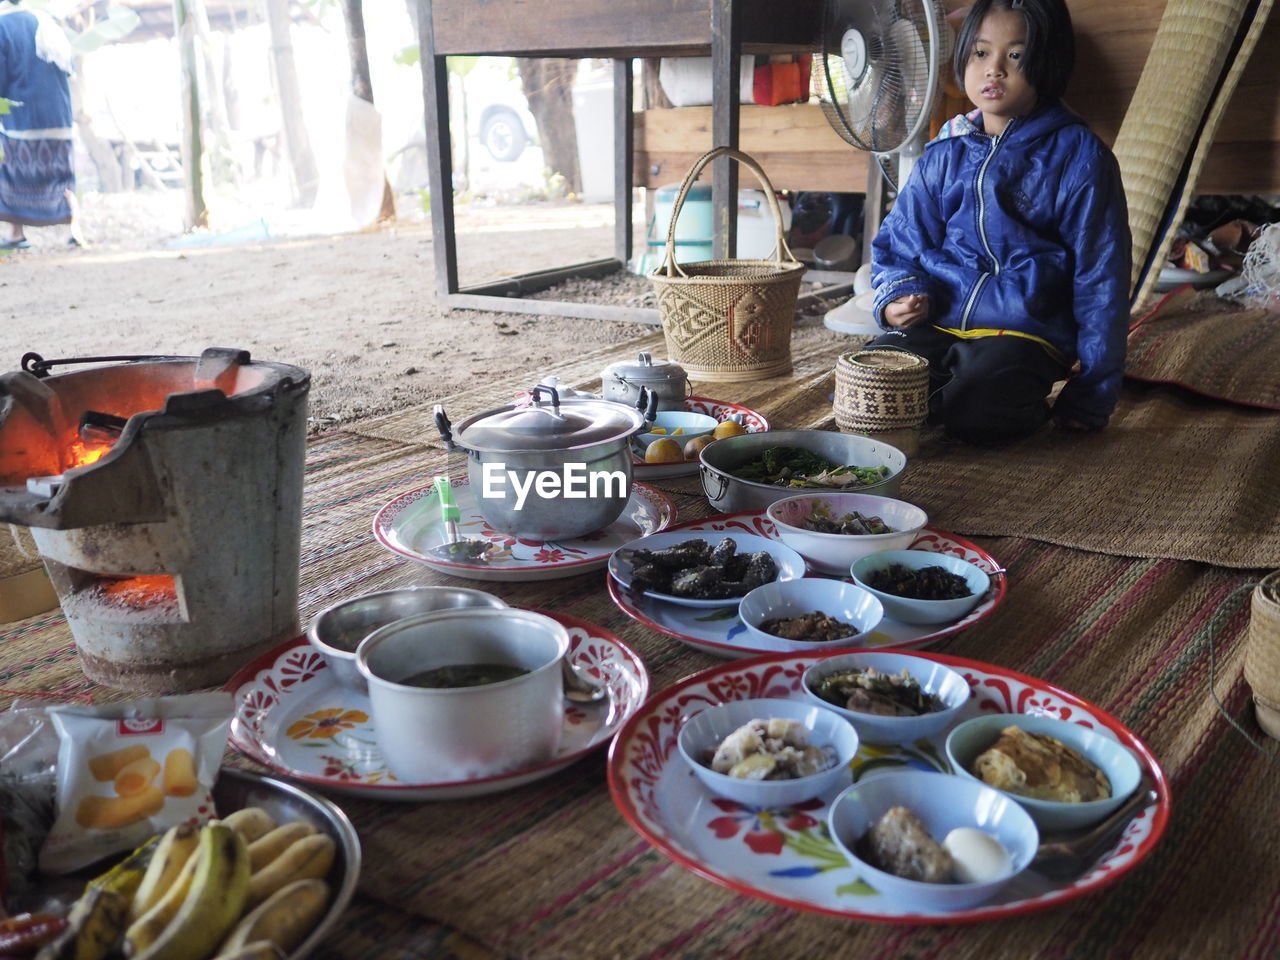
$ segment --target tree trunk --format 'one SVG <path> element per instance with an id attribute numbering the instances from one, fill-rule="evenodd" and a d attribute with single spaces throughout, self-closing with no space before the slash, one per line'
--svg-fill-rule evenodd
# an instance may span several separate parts
<path id="1" fill-rule="evenodd" d="M 355 96 L 371 104 L 374 102 L 361 0 L 343 0 L 343 11 L 347 27 L 349 56 L 352 76 L 352 90 Z M 396 220 L 394 195 L 384 170 L 382 197 L 377 223 Z M 381 143 L 378 148 L 381 154 Z"/>
<path id="2" fill-rule="evenodd" d="M 661 87 L 660 78 L 660 68 L 661 60 L 656 58 L 645 58 L 642 62 L 643 109 L 654 109 L 671 108 L 673 105 Z"/>
<path id="3" fill-rule="evenodd" d="M 281 111 L 286 144 L 293 176 L 294 196 L 297 205 L 308 207 L 314 202 L 318 186 L 317 167 L 301 110 L 301 95 L 291 40 L 287 0 L 264 0 L 272 41 L 273 63 L 277 97 Z"/>
<path id="4" fill-rule="evenodd" d="M 185 201 L 184 223 L 187 230 L 208 225 L 208 213 L 204 198 L 202 161 L 203 155 L 198 69 L 195 45 L 195 26 L 186 0 L 173 0 L 174 27 L 180 53 L 181 73 L 181 90 L 180 97 L 182 124 L 181 156 L 184 175 Z"/>
<path id="5" fill-rule="evenodd" d="M 577 70 L 577 60 L 544 58 L 518 58 L 517 62 L 526 98 L 539 130 L 544 157 L 551 171 L 564 178 L 566 192 L 577 194 L 582 190 L 572 98 L 572 89 Z"/>

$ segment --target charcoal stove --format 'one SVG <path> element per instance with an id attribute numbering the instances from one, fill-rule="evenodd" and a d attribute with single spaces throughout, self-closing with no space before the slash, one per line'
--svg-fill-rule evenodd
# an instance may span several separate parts
<path id="1" fill-rule="evenodd" d="M 21 370 L 0 375 L 0 520 L 29 526 L 73 633 L 85 675 L 98 682 L 138 693 L 167 693 L 218 684 L 257 654 L 297 634 L 301 512 L 309 372 L 286 364 L 252 362 L 247 351 L 213 348 L 196 357 L 119 357 L 45 361 L 35 354 L 24 356 Z M 101 364 L 51 376 L 53 366 L 93 362 Z"/>

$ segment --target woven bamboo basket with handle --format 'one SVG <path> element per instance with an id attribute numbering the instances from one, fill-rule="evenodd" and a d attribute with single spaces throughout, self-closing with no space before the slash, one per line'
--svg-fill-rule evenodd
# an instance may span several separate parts
<path id="1" fill-rule="evenodd" d="M 787 374 L 791 371 L 791 335 L 804 265 L 795 259 L 785 241 L 782 215 L 770 181 L 756 162 L 743 152 L 718 146 L 696 161 L 685 178 L 671 213 L 664 263 L 649 275 L 655 290 L 669 357 L 684 368 L 693 380 L 732 381 Z M 723 259 L 679 264 L 676 260 L 675 225 L 690 189 L 708 163 L 725 155 L 749 168 L 763 186 L 778 232 L 772 259 Z"/>

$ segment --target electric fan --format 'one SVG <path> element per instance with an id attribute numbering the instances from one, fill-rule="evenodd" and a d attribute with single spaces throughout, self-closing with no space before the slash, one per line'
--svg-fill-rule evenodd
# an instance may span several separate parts
<path id="1" fill-rule="evenodd" d="M 852 146 L 871 153 L 886 179 L 897 189 L 906 179 L 927 138 L 929 121 L 951 53 L 951 33 L 941 0 L 825 0 L 821 29 L 814 45 L 812 84 L 827 119 L 838 135 Z M 828 328 L 851 333 L 879 333 L 870 314 L 853 299 L 829 312 L 824 322 Z"/>

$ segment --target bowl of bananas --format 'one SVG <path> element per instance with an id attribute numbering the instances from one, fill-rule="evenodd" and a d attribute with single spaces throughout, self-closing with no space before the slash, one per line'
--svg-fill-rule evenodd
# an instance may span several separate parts
<path id="1" fill-rule="evenodd" d="M 106 870 L 87 879 L 73 875 L 66 880 L 84 886 L 56 936 L 43 946 L 39 956 L 86 956 L 85 950 L 96 945 L 96 955 L 124 955 L 140 960 L 224 960 L 266 957 L 302 960 L 323 943 L 355 893 L 362 851 L 350 819 L 335 804 L 279 779 L 224 767 L 212 792 L 219 818 L 199 826 L 185 822 L 155 836 Z"/>

